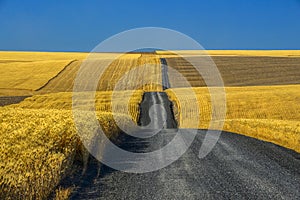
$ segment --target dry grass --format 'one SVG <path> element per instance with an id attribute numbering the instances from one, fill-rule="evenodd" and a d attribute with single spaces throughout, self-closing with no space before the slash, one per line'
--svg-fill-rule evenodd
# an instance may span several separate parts
<path id="1" fill-rule="evenodd" d="M 61 188 L 61 187 L 57 189 L 56 188 L 54 200 L 67 200 L 69 199 L 71 194 L 73 190 L 73 188 L 72 187 L 66 188 Z"/>
<path id="2" fill-rule="evenodd" d="M 300 97 L 299 93 L 300 89 L 300 85 L 289 85 L 285 86 L 264 86 L 242 87 L 226 87 L 227 110 L 224 130 L 238 133 L 264 140 L 269 141 L 294 150 L 300 153 L 300 115 L 299 111 L 300 107 L 299 103 Z M 191 93 L 185 88 L 178 88 L 176 89 L 170 89 L 166 91 L 170 98 L 174 103 L 174 111 L 181 128 L 196 128 L 207 129 L 212 116 L 211 109 L 211 100 L 207 88 L 194 88 L 200 108 L 200 120 L 197 128 L 196 125 L 191 123 L 196 112 L 193 102 L 190 102 L 193 97 Z M 186 112 L 180 112 L 179 110 L 184 107 Z"/>

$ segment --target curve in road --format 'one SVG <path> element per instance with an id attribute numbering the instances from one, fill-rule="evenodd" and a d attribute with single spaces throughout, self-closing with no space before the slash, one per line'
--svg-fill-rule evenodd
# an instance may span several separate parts
<path id="1" fill-rule="evenodd" d="M 300 158 L 299 154 L 276 145 L 233 133 L 223 132 L 217 144 L 209 155 L 202 159 L 197 156 L 205 135 L 205 130 L 199 130 L 197 135 L 193 143 L 189 149 L 182 157 L 172 164 L 167 167 L 157 171 L 143 174 L 135 174 L 118 171 L 104 165 L 101 168 L 100 176 L 97 177 L 97 168 L 99 165 L 95 159 L 92 160 L 86 174 L 77 180 L 78 187 L 70 199 L 217 199 L 296 199 L 300 197 Z M 153 137 L 146 139 L 135 138 L 124 134 L 121 135 L 121 143 L 120 147 L 126 150 L 136 152 L 149 152 L 160 148 L 168 143 L 174 136 L 174 132 L 168 128 Z M 191 130 L 182 130 L 188 132 Z M 81 173 L 80 168 L 78 172 Z"/>

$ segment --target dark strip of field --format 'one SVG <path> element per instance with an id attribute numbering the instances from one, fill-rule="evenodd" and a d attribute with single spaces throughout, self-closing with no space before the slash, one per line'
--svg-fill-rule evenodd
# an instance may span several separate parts
<path id="1" fill-rule="evenodd" d="M 268 85 L 277 85 L 300 84 L 300 57 L 273 57 L 251 56 L 213 56 L 212 58 L 220 72 L 222 76 L 225 86 L 245 86 Z M 176 70 L 185 77 L 190 82 L 191 86 L 196 87 L 206 86 L 204 80 L 193 66 L 183 58 L 179 57 L 173 58 L 166 58 L 167 64 Z M 200 68 L 204 65 L 211 64 L 208 61 L 208 57 L 189 57 L 194 60 Z M 179 78 L 169 73 L 170 84 L 174 87 L 180 87 L 180 80 Z"/>
<path id="2" fill-rule="evenodd" d="M 31 96 L 1 96 L 0 99 L 0 106 L 4 106 L 12 104 L 16 104 L 19 103 L 25 99 L 26 98 Z"/>

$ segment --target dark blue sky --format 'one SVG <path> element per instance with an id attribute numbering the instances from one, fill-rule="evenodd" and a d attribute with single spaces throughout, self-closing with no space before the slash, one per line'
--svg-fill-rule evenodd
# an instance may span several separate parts
<path id="1" fill-rule="evenodd" d="M 170 1 L 166 0 L 136 1 L 125 0 L 121 1 L 108 0 L 104 1 L 64 1 L 54 0 L 50 1 L 32 0 L 0 0 L 0 50 L 29 50 L 52 51 L 90 51 L 99 43 L 105 39 L 119 32 L 138 27 L 155 26 L 173 29 L 186 34 L 195 39 L 207 49 L 300 49 L 300 0 L 224 0 Z"/>

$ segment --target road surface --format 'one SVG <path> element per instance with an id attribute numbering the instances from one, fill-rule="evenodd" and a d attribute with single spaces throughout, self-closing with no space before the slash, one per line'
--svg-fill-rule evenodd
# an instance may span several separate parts
<path id="1" fill-rule="evenodd" d="M 72 199 L 217 199 L 300 199 L 300 155 L 294 152 L 275 145 L 240 135 L 231 133 L 223 132 L 217 144 L 209 155 L 200 160 L 197 156 L 206 131 L 199 130 L 197 135 L 193 143 L 187 152 L 178 160 L 169 166 L 158 171 L 142 174 L 137 174 L 127 173 L 115 170 L 103 165 L 101 169 L 101 175 L 97 178 L 97 169 L 98 165 L 96 161 L 92 160 L 86 174 L 77 181 L 78 188 L 73 194 Z M 128 150 L 135 152 L 147 152 L 158 149 L 170 141 L 174 135 L 172 130 L 162 130 L 158 135 L 148 139 L 135 139 L 125 135 L 122 136 L 122 148 Z"/>
<path id="2" fill-rule="evenodd" d="M 162 80 L 163 90 L 165 90 L 171 87 L 170 84 L 168 74 L 168 67 L 167 62 L 165 58 L 161 58 L 160 61 L 162 65 L 161 64 L 162 70 Z"/>

